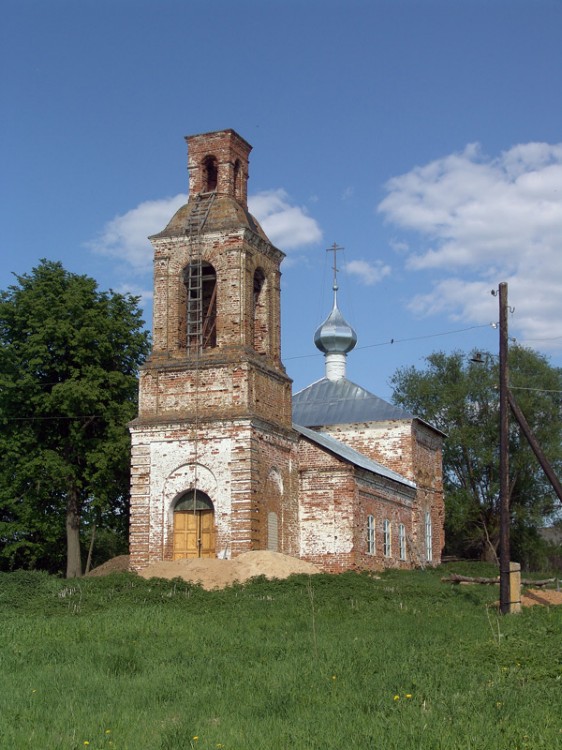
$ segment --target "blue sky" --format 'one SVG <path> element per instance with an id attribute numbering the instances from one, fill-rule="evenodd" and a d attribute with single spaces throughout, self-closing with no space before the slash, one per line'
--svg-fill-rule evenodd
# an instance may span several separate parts
<path id="1" fill-rule="evenodd" d="M 0 288 L 5 289 L 17 274 L 29 272 L 41 257 L 62 261 L 69 270 L 94 276 L 102 287 L 142 294 L 150 324 L 151 248 L 145 236 L 162 229 L 187 192 L 185 135 L 233 127 L 252 145 L 249 189 L 251 207 L 274 243 L 288 254 L 282 268 L 283 359 L 297 390 L 324 376 L 324 361 L 313 345 L 313 332 L 331 310 L 331 260 L 325 250 L 335 242 L 346 249 L 338 257 L 341 310 L 358 333 L 358 347 L 348 357 L 347 377 L 383 397 L 390 398 L 389 379 L 398 367 L 423 365 L 423 358 L 435 350 L 497 350 L 497 301 L 489 292 L 503 280 L 509 283 L 510 336 L 562 363 L 562 2 L 545 0 L 252 0 L 48 0 L 6 0 L 0 33 L 1 101 L 0 143 L 2 255 Z"/>

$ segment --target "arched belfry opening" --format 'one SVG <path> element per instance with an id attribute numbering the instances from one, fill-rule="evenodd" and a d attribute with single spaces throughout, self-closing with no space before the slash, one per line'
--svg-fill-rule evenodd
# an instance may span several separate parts
<path id="1" fill-rule="evenodd" d="M 216 271 L 211 264 L 201 261 L 189 263 L 183 270 L 183 281 L 186 291 L 186 348 L 188 353 L 195 354 L 217 345 L 216 323 L 217 305 L 217 282 Z"/>
<path id="2" fill-rule="evenodd" d="M 191 489 L 177 496 L 174 502 L 173 509 L 173 559 L 189 559 L 215 556 L 216 538 L 213 503 L 207 494 L 197 489 Z"/>
<path id="3" fill-rule="evenodd" d="M 216 191 L 218 182 L 218 165 L 216 157 L 209 155 L 205 157 L 203 164 L 203 178 L 204 192 L 212 192 Z"/>
<path id="4" fill-rule="evenodd" d="M 268 349 L 269 339 L 269 322 L 268 299 L 268 285 L 266 276 L 262 268 L 257 268 L 254 273 L 253 284 L 253 346 L 256 351 L 261 354 L 266 354 Z"/>
<path id="5" fill-rule="evenodd" d="M 233 174 L 234 196 L 238 201 L 243 200 L 244 194 L 242 187 L 242 177 L 241 164 L 239 159 L 236 159 L 233 166 Z"/>

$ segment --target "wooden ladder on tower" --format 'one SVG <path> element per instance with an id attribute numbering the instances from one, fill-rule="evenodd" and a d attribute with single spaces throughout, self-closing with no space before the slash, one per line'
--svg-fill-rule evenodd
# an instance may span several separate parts
<path id="1" fill-rule="evenodd" d="M 189 214 L 186 232 L 190 242 L 189 263 L 189 272 L 186 280 L 187 292 L 187 349 L 189 353 L 200 355 L 207 341 L 206 340 L 211 334 L 209 330 L 209 320 L 204 320 L 203 297 L 203 265 L 200 248 L 197 236 L 203 229 L 216 196 L 214 193 L 201 193 L 195 196 L 192 208 Z M 212 299 L 210 308 L 215 303 Z M 216 286 L 213 294 L 216 295 Z"/>

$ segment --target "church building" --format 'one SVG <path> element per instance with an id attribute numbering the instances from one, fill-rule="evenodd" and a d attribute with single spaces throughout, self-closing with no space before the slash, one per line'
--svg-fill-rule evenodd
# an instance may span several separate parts
<path id="1" fill-rule="evenodd" d="M 246 206 L 250 145 L 232 129 L 188 137 L 189 198 L 161 232 L 150 238 L 154 248 L 153 350 L 140 372 L 138 416 L 130 426 L 132 439 L 130 549 L 132 568 L 138 570 L 160 560 L 206 557 L 230 558 L 250 550 L 270 550 L 305 559 L 330 572 L 439 564 L 443 545 L 442 432 L 346 379 L 346 358 L 358 339 L 338 309 L 335 264 L 333 309 L 315 334 L 315 345 L 325 354 L 325 377 L 292 396 L 291 383 L 281 360 L 280 311 L 280 264 L 285 255 L 271 243 Z"/>

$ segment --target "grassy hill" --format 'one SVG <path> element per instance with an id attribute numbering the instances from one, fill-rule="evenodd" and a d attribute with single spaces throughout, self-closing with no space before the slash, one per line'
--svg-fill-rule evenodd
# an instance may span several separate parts
<path id="1" fill-rule="evenodd" d="M 128 573 L 69 582 L 38 573 L 0 574 L 0 748 L 8 750 L 23 748 L 145 750 L 345 750 L 513 750 L 562 748 L 562 607 L 526 609 L 521 615 L 500 618 L 489 604 L 499 595 L 496 587 L 454 586 L 440 582 L 441 571 L 386 572 L 377 578 L 357 574 L 302 576 L 274 582 L 258 579 L 246 585 L 209 593 L 184 581 L 144 580 Z M 470 571 L 484 576 L 491 571 L 471 566 Z M 445 572 L 467 572 L 453 564 Z"/>

